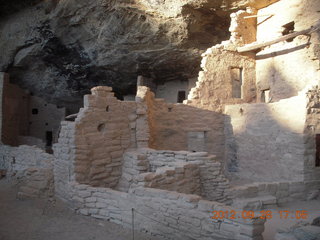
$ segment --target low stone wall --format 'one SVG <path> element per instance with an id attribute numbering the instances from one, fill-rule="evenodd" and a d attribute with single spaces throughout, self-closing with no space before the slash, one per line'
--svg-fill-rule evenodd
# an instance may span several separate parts
<path id="1" fill-rule="evenodd" d="M 295 200 L 308 200 L 312 199 L 312 195 L 316 192 L 320 192 L 320 180 L 316 181 L 296 182 L 268 182 L 256 183 L 239 186 L 235 186 L 226 191 L 230 199 L 241 199 L 256 198 L 258 202 L 258 197 L 271 196 L 275 197 L 276 203 L 282 203 L 289 202 Z"/>
<path id="2" fill-rule="evenodd" d="M 194 194 L 201 195 L 200 172 L 199 168 L 199 164 L 191 163 L 181 163 L 173 167 L 162 167 L 157 169 L 155 173 L 150 173 L 140 174 L 140 178 L 138 184 L 138 186 L 161 189 L 166 190 L 189 194 Z"/>
<path id="3" fill-rule="evenodd" d="M 252 219 L 244 219 L 240 217 L 233 219 L 212 219 L 212 211 L 229 211 L 236 210 L 217 202 L 203 200 L 198 196 L 179 193 L 156 189 L 144 188 L 137 188 L 129 193 L 120 192 L 107 188 L 96 188 L 71 182 L 72 193 L 72 203 L 79 213 L 101 219 L 105 219 L 122 225 L 126 227 L 132 227 L 132 209 L 134 209 L 134 225 L 136 229 L 148 232 L 154 235 L 176 240 L 181 239 L 190 239 L 205 240 L 210 239 L 223 240 L 227 239 L 248 240 L 262 240 L 261 234 L 264 230 L 264 224 L 265 220 L 256 218 Z"/>
<path id="4" fill-rule="evenodd" d="M 120 179 L 119 184 L 116 189 L 127 192 L 130 188 L 134 188 L 140 186 L 170 190 L 190 194 L 198 194 L 209 200 L 215 200 L 221 202 L 228 202 L 228 197 L 224 192 L 229 186 L 228 179 L 224 176 L 222 166 L 220 162 L 216 160 L 214 156 L 204 152 L 172 151 L 155 150 L 146 148 L 127 151 L 124 155 L 124 160 L 122 170 L 122 175 Z"/>
<path id="5" fill-rule="evenodd" d="M 180 192 L 190 194 L 201 194 L 199 163 L 176 162 L 177 159 L 173 158 L 170 167 L 159 167 L 156 169 L 150 170 L 151 167 L 147 153 L 153 150 L 149 149 L 133 150 L 129 151 L 124 154 L 124 161 L 122 169 L 122 175 L 117 188 L 119 190 L 127 192 L 132 188 L 145 187 L 155 188 Z"/>
<path id="6" fill-rule="evenodd" d="M 13 147 L 6 145 L 0 145 L 0 167 L 6 168 L 10 175 L 15 175 L 19 172 L 23 172 L 25 169 L 34 167 L 43 168 L 51 168 L 52 170 L 53 155 L 47 153 L 41 149 L 33 146 L 22 145 L 18 147 Z"/>
<path id="7" fill-rule="evenodd" d="M 0 145 L 0 169 L 6 170 L 6 177 L 12 180 L 17 183 L 18 189 L 18 197 L 47 197 L 53 195 L 53 155 L 49 154 L 38 148 L 33 146 L 22 145 L 18 147 L 13 147 L 5 145 Z"/>
<path id="8" fill-rule="evenodd" d="M 214 155 L 210 155 L 206 152 L 199 152 L 177 151 L 163 151 L 148 149 L 146 152 L 148 161 L 150 162 L 150 170 L 154 172 L 157 168 L 166 166 L 173 167 L 178 163 L 186 162 L 191 163 L 195 163 L 199 164 L 200 183 L 201 189 L 201 196 L 207 199 L 222 202 L 227 202 L 229 201 L 228 197 L 225 193 L 225 189 L 229 188 L 229 183 L 228 179 L 224 176 L 224 170 L 222 164 L 218 161 Z"/>
<path id="9" fill-rule="evenodd" d="M 123 156 L 123 161 L 121 178 L 120 178 L 118 186 L 115 188 L 117 189 L 124 192 L 128 192 L 129 189 L 134 187 L 137 186 L 139 179 L 141 179 L 140 176 L 141 173 L 145 173 L 149 171 L 149 162 L 146 155 L 135 150 L 131 150 L 133 151 L 127 151 Z"/>

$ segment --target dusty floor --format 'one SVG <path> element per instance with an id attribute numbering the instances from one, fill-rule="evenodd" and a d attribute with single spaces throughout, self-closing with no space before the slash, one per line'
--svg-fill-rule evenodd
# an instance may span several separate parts
<path id="1" fill-rule="evenodd" d="M 124 229 L 119 225 L 105 221 L 101 221 L 87 217 L 78 215 L 66 208 L 64 204 L 60 202 L 56 202 L 55 207 L 44 200 L 17 200 L 15 190 L 4 178 L 0 182 L 0 240 L 132 240 L 132 231 L 129 229 Z M 159 238 L 155 238 L 148 235 L 137 232 L 135 232 L 135 240 L 160 240 Z"/>
<path id="2" fill-rule="evenodd" d="M 132 240 L 132 231 L 129 229 L 124 229 L 119 225 L 105 221 L 102 221 L 76 214 L 65 206 L 62 202 L 57 201 L 54 205 L 46 200 L 41 199 L 23 200 L 16 199 L 16 189 L 3 178 L 0 182 L 0 240 L 98 240 Z M 265 225 L 265 231 L 263 234 L 265 240 L 273 240 L 277 228 L 286 228 L 295 224 L 300 221 L 311 222 L 316 217 L 320 216 L 320 200 L 307 201 L 309 202 L 304 201 L 287 204 L 277 208 L 271 209 L 273 216 Z M 286 219 L 280 219 L 279 210 L 289 210 L 293 211 L 300 210 L 306 210 L 309 217 L 305 220 L 299 220 L 290 218 Z M 135 240 L 162 240 L 157 238 L 139 232 L 135 232 Z"/>
<path id="3" fill-rule="evenodd" d="M 266 209 L 272 211 L 272 218 L 268 220 L 265 224 L 265 230 L 263 234 L 264 240 L 273 240 L 278 228 L 279 229 L 287 229 L 296 224 L 302 222 L 311 223 L 315 218 L 320 216 L 320 200 L 312 200 L 310 201 L 299 201 L 283 204 L 281 206 L 271 209 Z M 296 211 L 306 211 L 307 215 L 307 219 L 296 219 Z M 284 211 L 290 211 L 290 213 L 286 218 L 284 213 L 282 212 L 282 218 L 279 211 Z"/>

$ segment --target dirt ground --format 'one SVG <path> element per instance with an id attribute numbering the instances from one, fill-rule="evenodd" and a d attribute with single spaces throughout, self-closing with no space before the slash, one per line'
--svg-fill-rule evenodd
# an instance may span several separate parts
<path id="1" fill-rule="evenodd" d="M 62 202 L 57 201 L 54 205 L 46 200 L 42 199 L 22 200 L 16 199 L 16 190 L 4 178 L 0 182 L 0 240 L 132 240 L 132 230 L 123 228 L 119 225 L 110 222 L 98 220 L 88 217 L 75 214 L 72 210 L 68 209 Z M 139 232 L 135 232 L 135 240 L 161 240 Z"/>
<path id="2" fill-rule="evenodd" d="M 312 223 L 313 219 L 320 216 L 320 200 L 312 200 L 310 201 L 297 201 L 280 205 L 280 206 L 275 208 L 269 209 L 272 213 L 272 218 L 268 220 L 265 224 L 265 230 L 263 234 L 264 240 L 273 240 L 276 233 L 278 229 L 284 230 L 289 228 L 295 225 L 300 222 L 305 223 Z M 297 219 L 295 215 L 296 211 L 306 211 L 307 215 L 307 219 Z M 282 219 L 279 211 L 284 211 L 291 211 L 287 218 L 284 218 L 284 214 L 282 214 Z"/>
<path id="3" fill-rule="evenodd" d="M 43 199 L 18 200 L 16 197 L 16 190 L 5 178 L 0 181 L 0 240 L 132 240 L 132 230 L 123 228 L 119 225 L 106 221 L 97 220 L 90 217 L 75 214 L 72 210 L 68 209 L 64 203 L 59 201 L 54 202 Z M 289 203 L 277 208 L 271 209 L 273 217 L 265 223 L 265 230 L 263 234 L 265 240 L 273 240 L 277 229 L 282 228 L 287 228 L 302 220 L 293 219 L 291 218 L 285 219 L 280 219 L 279 210 L 289 210 L 293 211 L 300 210 L 306 210 L 308 213 L 308 218 L 303 222 L 311 222 L 316 217 L 320 216 L 320 200 L 307 201 Z M 161 239 L 135 231 L 135 240 L 163 240 Z"/>

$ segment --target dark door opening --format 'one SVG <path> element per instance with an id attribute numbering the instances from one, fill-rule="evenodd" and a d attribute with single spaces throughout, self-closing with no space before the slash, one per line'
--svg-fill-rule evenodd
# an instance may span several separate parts
<path id="1" fill-rule="evenodd" d="M 186 98 L 186 92 L 184 91 L 178 91 L 178 95 L 177 102 L 179 103 L 183 103 L 183 102 Z"/>
<path id="2" fill-rule="evenodd" d="M 320 167 L 320 134 L 316 134 L 316 152 L 315 165 L 316 167 Z"/>
<path id="3" fill-rule="evenodd" d="M 233 67 L 235 68 L 231 68 L 231 72 L 232 88 L 232 97 L 235 98 L 242 98 L 242 94 L 243 74 L 243 69 L 241 68 Z"/>
<path id="4" fill-rule="evenodd" d="M 53 136 L 52 131 L 46 131 L 46 146 L 52 146 Z"/>

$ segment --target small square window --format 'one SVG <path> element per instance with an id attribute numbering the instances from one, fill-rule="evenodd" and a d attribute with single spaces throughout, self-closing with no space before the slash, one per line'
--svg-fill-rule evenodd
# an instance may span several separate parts
<path id="1" fill-rule="evenodd" d="M 35 115 L 39 114 L 38 113 L 38 109 L 37 108 L 33 108 L 32 110 L 32 114 Z"/>

